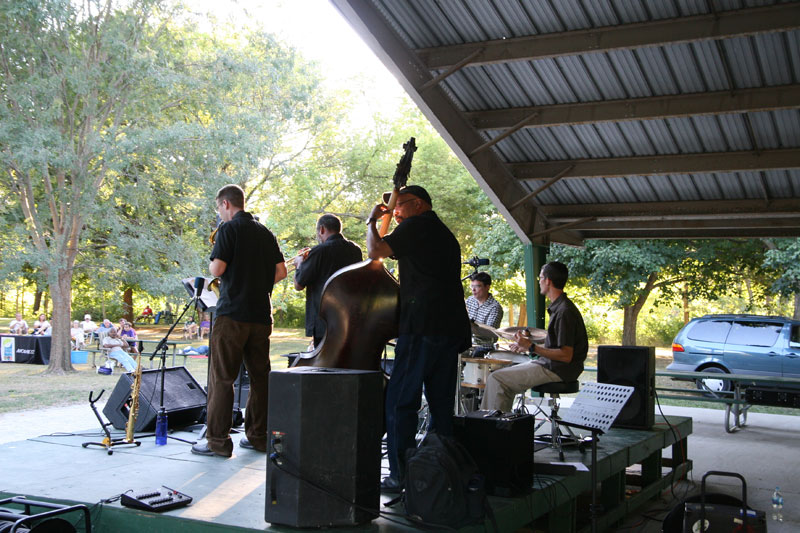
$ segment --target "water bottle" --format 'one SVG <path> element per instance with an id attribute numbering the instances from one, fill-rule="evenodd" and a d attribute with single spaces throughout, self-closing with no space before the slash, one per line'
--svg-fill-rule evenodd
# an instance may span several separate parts
<path id="1" fill-rule="evenodd" d="M 782 507 L 783 507 L 784 499 L 780 491 L 780 487 L 776 487 L 773 493 L 772 498 L 772 519 L 779 522 L 783 522 Z"/>
<path id="2" fill-rule="evenodd" d="M 156 429 L 155 444 L 158 446 L 167 444 L 167 430 L 168 432 L 167 416 L 166 412 L 163 410 L 158 413 L 156 423 Z"/>

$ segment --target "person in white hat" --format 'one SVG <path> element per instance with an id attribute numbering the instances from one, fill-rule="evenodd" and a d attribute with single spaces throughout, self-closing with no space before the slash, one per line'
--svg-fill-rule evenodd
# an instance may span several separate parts
<path id="1" fill-rule="evenodd" d="M 85 338 L 91 340 L 94 336 L 94 332 L 98 327 L 96 323 L 92 321 L 90 314 L 85 314 L 83 322 L 81 322 L 81 326 L 83 330 Z"/>

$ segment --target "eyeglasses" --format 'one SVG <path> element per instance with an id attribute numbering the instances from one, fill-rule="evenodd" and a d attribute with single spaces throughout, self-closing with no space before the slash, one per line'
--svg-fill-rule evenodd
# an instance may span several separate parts
<path id="1" fill-rule="evenodd" d="M 397 202 L 395 207 L 399 207 L 406 203 L 411 202 L 417 200 L 417 198 L 412 198 L 401 202 Z"/>

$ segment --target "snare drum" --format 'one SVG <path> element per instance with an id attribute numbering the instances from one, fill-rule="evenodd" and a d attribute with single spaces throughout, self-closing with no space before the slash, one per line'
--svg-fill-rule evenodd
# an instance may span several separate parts
<path id="1" fill-rule="evenodd" d="M 483 389 L 490 373 L 500 368 L 514 364 L 514 362 L 507 360 L 488 358 L 461 358 L 464 364 L 462 386 L 467 387 Z"/>
<path id="2" fill-rule="evenodd" d="M 527 355 L 505 350 L 496 350 L 488 353 L 487 358 L 499 360 L 508 361 L 514 364 L 526 363 L 531 361 L 531 357 Z"/>

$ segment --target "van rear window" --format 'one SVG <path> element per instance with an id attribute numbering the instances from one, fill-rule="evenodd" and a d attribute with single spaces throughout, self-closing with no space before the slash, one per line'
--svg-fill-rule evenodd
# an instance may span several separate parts
<path id="1" fill-rule="evenodd" d="M 686 335 L 690 339 L 700 341 L 724 343 L 729 331 L 731 327 L 731 322 L 723 320 L 710 320 L 708 321 L 701 321 L 696 323 Z"/>
<path id="2" fill-rule="evenodd" d="M 784 324 L 768 322 L 735 322 L 727 339 L 727 344 L 731 344 L 751 346 L 769 347 L 774 345 L 783 327 Z"/>

